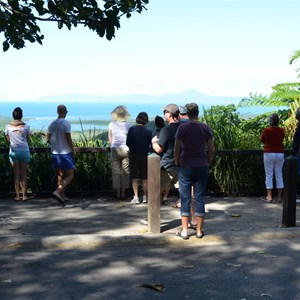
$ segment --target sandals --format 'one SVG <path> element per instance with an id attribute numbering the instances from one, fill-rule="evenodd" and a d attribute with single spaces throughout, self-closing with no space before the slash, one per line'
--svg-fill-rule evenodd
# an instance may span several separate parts
<path id="1" fill-rule="evenodd" d="M 197 224 L 193 224 L 191 221 L 190 224 L 189 228 L 194 229 L 192 230 L 196 230 L 197 226 Z"/>
<path id="2" fill-rule="evenodd" d="M 205 234 L 204 233 L 202 230 L 200 234 L 196 234 L 196 238 L 201 239 L 203 238 Z"/>
<path id="3" fill-rule="evenodd" d="M 260 199 L 268 203 L 272 203 L 273 200 L 272 199 L 270 200 L 265 197 L 263 197 Z"/>
<path id="4" fill-rule="evenodd" d="M 185 240 L 189 239 L 189 236 L 187 235 L 182 235 L 182 230 L 175 233 L 175 235 L 179 237 L 180 237 Z"/>

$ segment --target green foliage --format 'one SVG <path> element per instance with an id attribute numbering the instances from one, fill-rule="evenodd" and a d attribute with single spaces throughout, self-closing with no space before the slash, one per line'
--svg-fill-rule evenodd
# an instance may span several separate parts
<path id="1" fill-rule="evenodd" d="M 291 64 L 296 60 L 300 58 L 300 50 L 296 50 L 291 57 L 289 63 Z M 299 73 L 298 78 L 300 77 L 300 73 L 298 72 L 300 72 L 300 68 L 298 68 L 295 70 Z"/>
<path id="2" fill-rule="evenodd" d="M 255 130 L 251 130 L 251 127 L 247 126 L 247 121 L 240 118 L 236 107 L 232 105 L 225 106 L 212 106 L 210 109 L 204 110 L 204 114 L 203 119 L 212 129 L 214 137 L 215 147 L 219 150 L 232 150 L 236 149 L 240 150 L 251 149 L 259 149 L 260 145 L 260 135 Z M 233 195 L 238 195 L 244 192 L 250 192 L 255 190 L 257 177 L 253 177 L 253 168 L 257 169 L 261 169 L 263 162 L 255 157 L 238 155 L 227 155 L 221 156 L 219 155 L 214 158 L 211 169 L 212 177 L 214 181 L 213 185 L 215 189 L 219 189 L 221 192 Z M 259 177 L 263 178 L 263 170 Z"/>
<path id="3" fill-rule="evenodd" d="M 14 0 L 9 0 L 6 2 L 0 0 L 0 32 L 4 33 L 5 39 L 3 43 L 3 51 L 7 51 L 10 45 L 18 50 L 24 47 L 27 40 L 32 43 L 37 42 L 41 45 L 44 38 L 37 23 L 40 22 L 56 22 L 59 29 L 65 26 L 70 30 L 78 25 L 82 25 L 94 31 L 101 37 L 105 36 L 110 41 L 115 35 L 115 30 L 120 28 L 120 18 L 125 15 L 128 19 L 134 11 L 140 13 L 145 9 L 145 5 L 150 2 L 147 0 L 104 0 L 100 1 L 90 0 L 65 0 L 61 1 L 55 0 L 26 0 L 22 1 Z"/>

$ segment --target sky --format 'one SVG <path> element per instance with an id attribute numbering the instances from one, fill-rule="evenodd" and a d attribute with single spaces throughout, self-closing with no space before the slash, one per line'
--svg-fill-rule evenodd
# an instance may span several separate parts
<path id="1" fill-rule="evenodd" d="M 0 52 L 0 101 L 34 101 L 41 97 L 71 94 L 103 96 L 135 94 L 158 95 L 181 92 L 192 89 L 211 96 L 224 96 L 245 97 L 251 93 L 270 94 L 273 86 L 279 83 L 297 81 L 297 69 L 300 64 L 300 60 L 290 65 L 289 60 L 294 51 L 300 49 L 299 37 L 300 33 L 300 1 L 296 0 L 231 0 L 150 0 L 145 12 L 133 14 L 130 19 L 121 18 L 121 27 L 111 41 L 98 37 L 96 33 L 82 27 L 59 30 L 55 24 L 39 24 L 45 37 L 43 45 L 28 43 L 26 48 L 19 50 L 11 48 L 6 52 Z M 0 44 L 5 39 L 0 33 Z"/>

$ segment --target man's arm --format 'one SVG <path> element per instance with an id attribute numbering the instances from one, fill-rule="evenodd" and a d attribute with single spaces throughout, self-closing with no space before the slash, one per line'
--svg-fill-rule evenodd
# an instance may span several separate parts
<path id="1" fill-rule="evenodd" d="M 163 147 L 160 146 L 158 142 L 158 140 L 159 140 L 157 136 L 154 136 L 152 139 L 152 147 L 155 152 L 159 154 L 163 152 Z"/>
<path id="2" fill-rule="evenodd" d="M 74 155 L 75 155 L 75 151 L 73 143 L 71 136 L 71 133 L 65 133 L 66 140 L 69 147 Z"/>
<path id="3" fill-rule="evenodd" d="M 51 134 L 49 133 L 48 134 L 47 132 L 46 141 L 49 145 L 51 142 Z"/>
<path id="4" fill-rule="evenodd" d="M 111 146 L 112 142 L 112 130 L 109 130 L 108 133 L 108 137 L 109 143 Z"/>

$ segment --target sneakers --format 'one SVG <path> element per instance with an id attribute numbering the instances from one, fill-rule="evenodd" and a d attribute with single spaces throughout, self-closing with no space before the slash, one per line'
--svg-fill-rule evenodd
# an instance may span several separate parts
<path id="1" fill-rule="evenodd" d="M 140 204 L 139 198 L 137 197 L 133 197 L 133 199 L 131 201 L 132 204 Z"/>
<path id="2" fill-rule="evenodd" d="M 143 198 L 142 203 L 147 203 L 147 198 L 144 194 Z"/>

